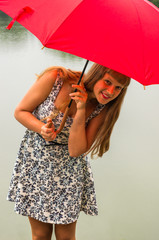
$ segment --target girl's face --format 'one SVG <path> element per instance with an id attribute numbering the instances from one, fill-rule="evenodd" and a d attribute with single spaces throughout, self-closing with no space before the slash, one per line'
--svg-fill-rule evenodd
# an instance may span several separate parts
<path id="1" fill-rule="evenodd" d="M 120 93 L 124 86 L 121 84 L 114 78 L 108 73 L 106 73 L 102 79 L 98 80 L 94 86 L 93 91 L 93 96 L 91 97 L 95 97 L 99 103 L 104 104 L 106 104 L 116 98 Z"/>

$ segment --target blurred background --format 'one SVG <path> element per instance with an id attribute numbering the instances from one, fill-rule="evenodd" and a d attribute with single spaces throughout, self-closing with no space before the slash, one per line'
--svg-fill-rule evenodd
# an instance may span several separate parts
<path id="1" fill-rule="evenodd" d="M 159 7 L 159 0 L 149 0 L 149 2 L 151 2 L 158 7 Z"/>
<path id="2" fill-rule="evenodd" d="M 159 209 L 158 205 L 159 201 L 159 125 L 159 85 L 148 86 L 145 91 L 142 85 L 132 80 L 123 105 L 119 119 L 116 124 L 111 139 L 111 143 L 110 150 L 101 158 L 91 160 L 95 183 L 97 198 L 99 209 L 99 216 L 93 217 L 81 213 L 77 226 L 77 239 L 81 240 L 85 239 L 90 240 L 159 240 Z M 38 74 L 46 68 L 55 65 L 59 65 L 76 70 L 82 70 L 85 60 L 71 55 L 50 49 L 46 49 L 40 50 L 42 46 L 38 39 L 17 23 L 15 23 L 14 27 L 9 31 L 5 29 L 11 19 L 0 11 L 0 100 L 1 118 L 0 131 L 1 135 L 0 142 L 0 179 L 1 183 L 0 188 L 0 210 L 1 214 L 0 223 L 1 228 L 0 235 L 0 239 L 5 240 L 26 240 L 31 239 L 31 233 L 29 224 L 27 218 L 14 213 L 14 204 L 6 201 L 6 197 L 12 172 L 20 142 L 25 130 L 13 117 L 14 109 L 26 92 L 34 82 L 36 78 L 35 74 Z M 89 62 L 88 70 L 91 65 Z"/>

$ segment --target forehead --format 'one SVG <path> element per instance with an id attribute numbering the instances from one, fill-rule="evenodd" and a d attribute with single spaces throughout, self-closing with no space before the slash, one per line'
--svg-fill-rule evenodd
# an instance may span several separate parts
<path id="1" fill-rule="evenodd" d="M 112 82 L 114 85 L 123 86 L 123 84 L 121 84 L 118 80 L 108 73 L 106 73 L 102 79 L 104 80 L 108 80 Z"/>

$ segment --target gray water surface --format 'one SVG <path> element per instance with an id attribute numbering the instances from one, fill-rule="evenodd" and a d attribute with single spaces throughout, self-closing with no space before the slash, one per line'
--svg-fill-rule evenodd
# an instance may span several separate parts
<path id="1" fill-rule="evenodd" d="M 111 139 L 111 146 L 109 151 L 100 159 L 91 160 L 93 170 L 99 208 L 99 216 L 95 217 L 91 217 L 81 213 L 77 226 L 77 240 L 159 240 L 159 169 L 159 85 L 149 86 L 144 90 L 142 85 L 133 80 L 132 81 L 125 99 L 119 119 L 116 124 Z M 31 239 L 30 227 L 27 218 L 18 215 L 13 212 L 14 204 L 6 201 L 6 197 L 14 163 L 21 139 L 25 129 L 13 117 L 14 109 L 23 96 L 36 79 L 35 74 L 38 74 L 46 68 L 55 65 L 59 65 L 77 70 L 81 70 L 86 60 L 57 51 L 49 49 L 41 50 L 42 45 L 35 37 L 21 26 L 17 23 L 10 31 L 4 30 L 11 19 L 0 13 L 0 107 L 1 111 L 0 120 L 0 131 L 1 135 L 0 142 L 0 172 L 1 183 L 0 200 L 1 215 L 0 222 L 0 240 L 26 240 Z"/>

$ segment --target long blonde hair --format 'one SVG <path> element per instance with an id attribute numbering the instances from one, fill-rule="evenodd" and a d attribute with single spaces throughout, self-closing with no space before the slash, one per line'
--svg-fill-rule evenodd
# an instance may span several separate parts
<path id="1" fill-rule="evenodd" d="M 97 154 L 100 158 L 106 151 L 108 151 L 110 143 L 110 138 L 114 125 L 118 118 L 120 113 L 121 107 L 122 104 L 127 90 L 127 88 L 130 82 L 130 78 L 122 74 L 110 69 L 106 67 L 95 63 L 92 66 L 88 73 L 85 75 L 84 84 L 85 87 L 88 92 L 92 92 L 95 84 L 98 80 L 102 79 L 106 73 L 108 73 L 117 80 L 120 84 L 124 85 L 124 87 L 118 96 L 118 97 L 111 101 L 107 104 L 106 105 L 104 109 L 105 113 L 105 117 L 104 121 L 102 125 L 98 131 L 96 138 L 92 146 L 88 152 L 91 152 L 91 157 L 92 157 Z"/>
<path id="2" fill-rule="evenodd" d="M 50 67 L 46 69 L 39 75 L 36 76 L 38 77 L 37 80 L 45 74 L 45 73 L 50 72 L 56 70 L 58 70 L 56 71 L 60 74 L 62 82 L 63 81 L 69 81 L 71 85 L 72 82 L 72 84 L 77 82 L 79 80 L 81 73 L 80 71 L 73 71 L 69 69 L 63 68 L 65 67 L 57 66 L 53 66 L 51 67 Z"/>

